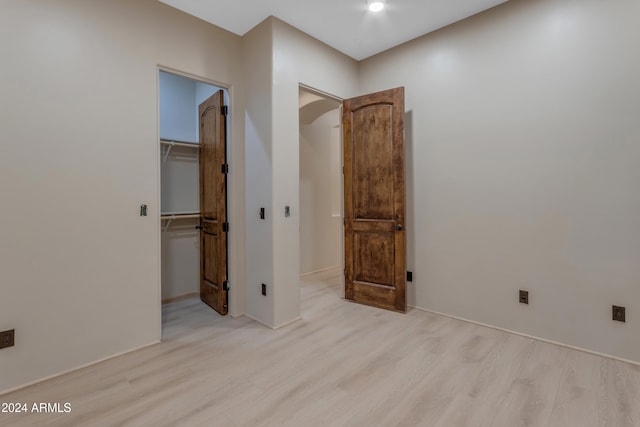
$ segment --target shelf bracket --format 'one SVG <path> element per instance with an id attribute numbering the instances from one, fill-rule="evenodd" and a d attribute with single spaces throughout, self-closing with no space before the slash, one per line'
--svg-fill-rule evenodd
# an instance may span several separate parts
<path id="1" fill-rule="evenodd" d="M 171 223 L 175 218 L 175 215 L 174 217 L 168 218 L 165 219 L 166 222 L 164 227 L 163 228 L 163 232 L 166 232 L 168 229 Z"/>
<path id="2" fill-rule="evenodd" d="M 175 144 L 174 142 L 169 142 L 171 143 L 166 143 L 167 147 L 165 150 L 165 152 L 163 155 L 163 162 L 166 162 L 169 155 L 172 149 Z"/>

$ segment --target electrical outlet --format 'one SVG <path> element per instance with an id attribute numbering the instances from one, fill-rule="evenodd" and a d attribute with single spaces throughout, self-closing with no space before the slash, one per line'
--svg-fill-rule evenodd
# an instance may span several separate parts
<path id="1" fill-rule="evenodd" d="M 12 330 L 8 330 L 0 332 L 0 349 L 14 346 L 15 336 L 15 329 L 10 329 Z"/>
<path id="2" fill-rule="evenodd" d="M 520 290 L 519 293 L 519 302 L 523 304 L 529 304 L 529 298 L 528 291 Z"/>
<path id="3" fill-rule="evenodd" d="M 625 308 L 626 307 L 613 305 L 612 308 L 612 320 L 626 323 Z"/>
<path id="4" fill-rule="evenodd" d="M 261 292 L 263 296 L 266 296 L 267 295 L 267 291 L 266 284 L 262 283 L 261 286 Z"/>

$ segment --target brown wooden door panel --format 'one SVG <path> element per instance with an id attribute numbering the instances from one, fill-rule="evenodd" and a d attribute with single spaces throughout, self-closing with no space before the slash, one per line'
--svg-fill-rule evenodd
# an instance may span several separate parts
<path id="1" fill-rule="evenodd" d="M 201 199 L 200 201 L 202 218 L 209 220 L 215 220 L 218 216 L 218 197 L 219 189 L 217 185 L 220 177 L 215 172 L 215 166 L 218 162 L 218 148 L 216 143 L 206 143 L 201 146 L 200 157 L 201 179 L 208 185 L 201 186 Z M 205 113 L 204 118 L 208 123 L 200 130 L 204 130 L 205 134 L 209 132 L 215 132 L 215 126 L 212 127 L 210 115 L 216 113 L 210 110 Z"/>
<path id="2" fill-rule="evenodd" d="M 353 136 L 352 140 L 353 172 L 353 211 L 354 219 L 394 219 L 393 190 L 393 140 L 389 123 L 391 120 L 392 106 L 387 104 L 376 104 L 366 106 L 353 112 Z"/>
<path id="3" fill-rule="evenodd" d="M 343 121 L 345 216 L 345 299 L 396 311 L 406 311 L 406 261 L 404 155 L 404 88 L 397 88 L 346 100 L 343 104 Z"/>
<path id="4" fill-rule="evenodd" d="M 394 259 L 394 235 L 390 233 L 385 234 L 368 232 L 355 232 L 353 242 L 354 263 L 353 274 L 353 280 L 357 282 L 374 284 L 378 286 L 394 288 L 394 265 L 388 261 Z M 370 268 L 374 264 L 377 268 Z"/>
<path id="5" fill-rule="evenodd" d="M 219 91 L 199 105 L 200 123 L 200 207 L 201 215 L 200 248 L 200 294 L 201 300 L 223 315 L 228 312 L 228 292 L 225 288 L 224 284 L 227 279 L 227 234 L 223 229 L 226 219 L 226 177 L 222 166 L 225 162 L 226 141 L 225 128 L 225 122 L 226 118 L 222 111 L 224 99 L 223 92 Z"/>
<path id="6" fill-rule="evenodd" d="M 393 289 L 381 287 L 377 287 L 367 283 L 353 282 L 353 301 L 356 302 L 365 304 L 380 308 L 397 311 L 406 311 L 396 307 L 395 301 L 397 298 L 397 294 Z"/>
<path id="7" fill-rule="evenodd" d="M 354 232 L 362 232 L 366 231 L 373 232 L 391 232 L 395 231 L 396 225 L 395 221 L 364 220 L 360 219 L 357 219 L 352 222 L 352 228 Z"/>
<path id="8" fill-rule="evenodd" d="M 218 265 L 214 262 L 205 262 L 208 260 L 214 260 L 218 259 L 218 242 L 219 236 L 206 233 L 203 233 L 203 240 L 202 244 L 203 248 L 203 260 L 204 258 L 203 266 L 204 270 L 203 275 L 203 280 L 217 286 L 219 281 L 218 273 Z"/>

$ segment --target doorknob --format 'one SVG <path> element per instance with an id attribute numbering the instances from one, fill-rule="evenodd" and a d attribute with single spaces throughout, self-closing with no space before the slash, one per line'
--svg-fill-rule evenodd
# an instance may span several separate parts
<path id="1" fill-rule="evenodd" d="M 396 224 L 396 230 L 398 231 L 402 231 L 403 229 L 403 225 L 401 224 Z"/>
<path id="2" fill-rule="evenodd" d="M 198 230 L 202 230 L 203 228 L 203 226 L 199 225 L 194 227 L 196 228 L 194 229 Z"/>

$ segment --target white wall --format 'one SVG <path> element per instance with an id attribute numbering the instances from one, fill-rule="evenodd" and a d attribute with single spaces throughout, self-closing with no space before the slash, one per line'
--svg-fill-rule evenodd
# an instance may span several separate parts
<path id="1" fill-rule="evenodd" d="M 196 100 L 196 81 L 180 76 L 160 71 L 159 79 L 160 139 L 198 143 L 198 106 Z M 161 212 L 167 213 L 184 212 L 199 212 L 199 173 L 198 150 L 182 147 L 173 147 L 167 157 L 161 164 Z M 202 85 L 211 88 L 213 87 L 209 85 Z"/>
<path id="2" fill-rule="evenodd" d="M 341 143 L 338 126 L 341 120 L 339 110 L 335 109 L 320 116 L 310 124 L 300 124 L 300 197 L 300 273 L 304 274 L 339 265 L 341 261 L 340 233 L 342 232 L 342 219 L 339 208 L 340 204 L 341 159 L 340 155 Z"/>
<path id="3" fill-rule="evenodd" d="M 198 152 L 197 148 L 176 146 L 172 148 L 167 159 L 162 161 L 161 166 L 161 212 L 168 213 L 172 213 L 199 212 L 199 173 Z M 164 145 L 163 150 L 168 148 Z"/>
<path id="4" fill-rule="evenodd" d="M 341 98 L 347 98 L 355 95 L 358 87 L 357 63 L 352 59 L 277 19 L 272 19 L 273 25 L 273 145 L 272 149 L 273 169 L 273 263 L 275 304 L 274 327 L 284 325 L 300 316 L 299 277 L 300 273 L 299 162 L 299 128 L 298 124 L 299 90 L 300 83 Z M 291 216 L 286 218 L 283 213 L 286 205 L 291 206 Z"/>
<path id="5" fill-rule="evenodd" d="M 5 390 L 160 340 L 160 296 L 158 96 L 158 64 L 229 85 L 233 88 L 241 79 L 240 38 L 152 0 L 128 1 L 55 1 L 3 0 L 0 16 L 0 127 L 3 139 L 0 148 L 0 198 L 3 208 L 0 230 L 0 330 L 16 328 L 16 347 L 0 350 L 0 390 Z M 233 127 L 231 211 L 234 215 L 231 260 L 233 281 L 243 280 L 244 260 L 244 204 L 243 181 L 244 133 L 243 108 L 238 102 L 232 112 Z M 139 205 L 146 202 L 150 216 L 139 217 Z M 243 312 L 243 306 L 232 300 L 232 312 Z"/>
<path id="6" fill-rule="evenodd" d="M 159 72 L 159 82 L 160 92 L 159 96 L 160 114 L 160 137 L 169 140 L 197 143 L 197 120 L 196 107 L 194 107 L 196 92 L 195 82 L 184 77 L 164 72 Z"/>
<path id="7" fill-rule="evenodd" d="M 200 261 L 199 233 L 195 228 L 199 223 L 199 219 L 184 219 L 173 221 L 171 225 L 161 236 L 161 297 L 163 301 L 192 294 L 199 293 L 200 277 Z"/>
<path id="8" fill-rule="evenodd" d="M 273 218 L 272 189 L 273 154 L 272 149 L 272 33 L 271 20 L 266 20 L 257 26 L 244 36 L 243 43 L 246 107 L 245 117 L 246 153 L 246 234 L 248 241 L 246 247 L 246 315 L 269 326 L 274 326 L 274 312 L 272 230 L 271 222 Z M 259 211 L 262 206 L 266 211 L 266 220 L 260 220 Z M 261 296 L 261 283 L 267 284 L 267 296 Z"/>
<path id="9" fill-rule="evenodd" d="M 640 3 L 634 0 L 607 2 L 592 0 L 516 0 L 367 60 L 361 64 L 361 91 L 368 92 L 401 85 L 406 87 L 410 215 L 415 224 L 407 231 L 416 237 L 408 246 L 415 276 L 410 304 L 640 362 L 640 318 L 635 314 L 640 306 L 640 168 L 637 163 L 640 156 L 640 57 L 638 53 Z M 627 305 L 627 324 L 611 321 L 611 304 Z M 530 291 L 530 306 L 518 304 L 518 288 Z"/>
<path id="10" fill-rule="evenodd" d="M 161 297 L 163 301 L 169 299 L 199 292 L 200 270 L 200 263 L 199 233 L 195 228 L 199 221 L 195 219 L 181 219 L 172 222 L 161 235 Z M 171 151 L 166 161 L 161 162 L 161 213 L 199 212 L 199 173 L 198 150 L 192 148 L 175 146 Z M 195 115 L 192 102 L 189 109 L 189 123 Z"/>

